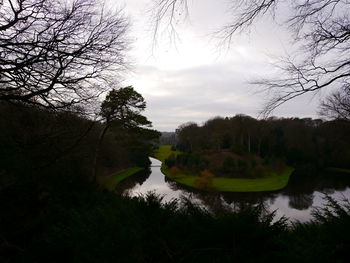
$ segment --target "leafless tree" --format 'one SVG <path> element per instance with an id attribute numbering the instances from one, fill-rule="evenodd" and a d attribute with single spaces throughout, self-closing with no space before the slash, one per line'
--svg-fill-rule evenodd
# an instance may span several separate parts
<path id="1" fill-rule="evenodd" d="M 177 38 L 177 33 L 176 29 L 177 25 L 180 21 L 188 18 L 188 9 L 187 0 L 154 0 L 153 17 L 154 28 L 153 35 L 153 42 L 155 47 L 159 35 L 163 33 L 162 28 L 169 33 L 171 41 L 175 42 Z M 162 27 L 162 23 L 163 21 L 166 27 Z"/>
<path id="2" fill-rule="evenodd" d="M 265 16 L 271 16 L 277 20 L 281 20 L 286 27 L 292 31 L 297 51 L 288 58 L 284 58 L 277 64 L 280 71 L 277 78 L 264 79 L 253 82 L 271 90 L 273 95 L 266 105 L 263 112 L 266 115 L 270 114 L 276 107 L 294 98 L 306 93 L 318 91 L 325 88 L 340 89 L 344 88 L 350 82 L 350 56 L 349 52 L 350 44 L 350 1 L 346 0 L 299 0 L 295 1 L 289 0 L 239 0 L 235 1 L 231 0 L 227 10 L 232 10 L 232 19 L 230 23 L 225 25 L 219 31 L 219 36 L 231 43 L 233 35 L 247 29 L 259 19 Z M 157 0 L 156 5 L 156 24 L 165 23 L 174 26 L 174 10 L 187 9 L 187 0 Z"/>
<path id="3" fill-rule="evenodd" d="M 338 91 L 334 92 L 324 100 L 322 101 L 320 114 L 326 117 L 334 119 L 339 119 L 350 120 L 350 86 L 345 86 L 344 88 Z"/>
<path id="4" fill-rule="evenodd" d="M 48 108 L 57 109 L 71 107 L 77 103 L 86 102 L 99 95 L 104 89 L 103 83 L 126 67 L 125 54 L 128 44 L 126 34 L 128 23 L 121 10 L 115 11 L 106 11 L 101 2 L 93 0 L 89 1 L 83 0 L 4 0 L 0 7 L 0 100 L 33 104 Z"/>

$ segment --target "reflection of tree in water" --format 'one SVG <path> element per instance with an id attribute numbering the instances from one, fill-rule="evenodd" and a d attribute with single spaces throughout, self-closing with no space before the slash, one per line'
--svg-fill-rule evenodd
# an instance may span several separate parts
<path id="1" fill-rule="evenodd" d="M 178 183 L 173 180 L 170 179 L 166 176 L 164 176 L 165 182 L 168 184 L 169 188 L 173 190 L 173 191 L 182 190 L 184 190 L 182 189 L 187 187 L 185 186 L 182 187 L 179 183 Z"/>
<path id="2" fill-rule="evenodd" d="M 316 191 L 329 194 L 339 191 L 345 190 L 350 184 L 349 177 L 338 173 L 323 172 L 319 172 L 310 170 L 302 169 L 304 170 L 299 169 L 294 172 L 291 176 L 288 184 L 286 188 L 282 190 L 284 195 L 288 196 L 289 200 L 289 207 L 300 210 L 305 210 L 309 208 L 313 205 L 314 193 Z"/>
<path id="3" fill-rule="evenodd" d="M 194 194 L 196 198 L 202 201 L 203 205 L 205 205 L 206 209 L 215 214 L 226 212 L 231 210 L 229 206 L 227 204 L 222 198 L 222 196 L 218 193 L 214 192 L 210 192 L 198 191 L 198 192 Z"/>
<path id="4" fill-rule="evenodd" d="M 299 194 L 310 195 L 316 191 L 320 192 L 331 193 L 335 191 L 344 191 L 348 187 L 350 187 L 350 178 L 347 174 L 333 173 L 324 171 L 320 172 L 304 169 L 299 169 L 294 172 L 291 176 L 287 187 L 283 189 L 283 194 L 288 196 L 301 195 Z"/>
<path id="5" fill-rule="evenodd" d="M 230 210 L 228 206 L 225 203 L 220 194 L 220 193 L 216 192 L 212 192 L 208 191 L 200 190 L 180 184 L 166 177 L 165 176 L 165 180 L 168 185 L 172 190 L 177 191 L 181 191 L 185 194 L 182 196 L 193 201 L 199 200 L 205 207 L 208 210 L 213 213 L 218 213 Z"/>
<path id="6" fill-rule="evenodd" d="M 116 188 L 116 191 L 120 193 L 127 194 L 138 184 L 139 185 L 141 185 L 150 177 L 151 173 L 151 169 L 149 168 L 146 169 L 141 171 L 123 180 L 119 183 L 118 184 Z"/>
<path id="7" fill-rule="evenodd" d="M 263 211 L 268 211 L 269 202 L 267 201 L 273 202 L 277 196 L 276 192 L 259 192 L 246 193 L 220 192 L 200 190 L 189 187 L 178 183 L 170 179 L 166 178 L 165 180 L 168 184 L 171 189 L 175 191 L 180 190 L 186 193 L 185 197 L 186 196 L 191 198 L 200 200 L 207 209 L 212 212 L 216 214 L 228 211 L 237 211 L 249 208 L 250 207 L 260 206 Z"/>
<path id="8" fill-rule="evenodd" d="M 222 193 L 223 198 L 227 204 L 229 204 L 231 208 L 231 210 L 237 211 L 249 208 L 250 207 L 254 207 L 259 206 L 264 212 L 268 212 L 269 203 L 273 202 L 277 196 L 277 193 L 273 192 L 252 192 L 236 193 L 232 192 L 234 193 Z"/>
<path id="9" fill-rule="evenodd" d="M 350 180 L 345 180 L 337 175 L 309 173 L 299 173 L 292 174 L 288 186 L 280 191 L 268 192 L 236 193 L 207 191 L 195 189 L 178 183 L 166 177 L 165 176 L 165 181 L 168 187 L 174 191 L 180 191 L 185 199 L 190 200 L 194 203 L 202 205 L 212 213 L 217 214 L 228 211 L 236 211 L 248 208 L 254 206 L 254 207 L 259 206 L 263 211 L 269 213 L 270 209 L 270 205 L 275 203 L 278 198 L 283 195 L 289 197 L 289 208 L 292 208 L 300 210 L 305 210 L 312 206 L 314 201 L 314 191 L 331 193 L 335 190 L 344 189 L 349 185 Z M 124 189 L 133 189 L 137 183 L 142 184 L 149 176 L 151 171 L 140 176 L 131 177 L 123 182 Z"/>
<path id="10" fill-rule="evenodd" d="M 312 206 L 313 202 L 314 196 L 313 194 L 297 194 L 295 195 L 290 195 L 289 198 L 289 207 L 292 208 L 299 210 L 305 210 Z"/>

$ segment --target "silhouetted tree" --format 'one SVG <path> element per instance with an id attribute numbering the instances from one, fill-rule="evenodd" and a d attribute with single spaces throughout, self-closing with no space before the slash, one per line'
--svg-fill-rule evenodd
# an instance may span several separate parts
<path id="1" fill-rule="evenodd" d="M 178 149 L 182 151 L 191 151 L 193 150 L 196 139 L 198 129 L 198 125 L 196 123 L 192 122 L 188 122 L 179 126 L 179 127 L 176 131 L 179 139 L 179 143 L 177 145 Z"/>
<path id="2" fill-rule="evenodd" d="M 151 127 L 151 122 L 144 116 L 140 113 L 146 109 L 146 103 L 142 95 L 135 91 L 133 87 L 129 86 L 128 87 L 117 89 L 112 89 L 108 94 L 103 102 L 101 106 L 101 110 L 100 115 L 103 118 L 104 126 L 99 137 L 98 143 L 97 145 L 94 163 L 94 179 L 96 179 L 97 167 L 97 160 L 99 149 L 105 134 L 111 126 L 123 132 L 123 138 L 120 138 L 125 140 L 129 133 L 140 127 Z"/>
<path id="3" fill-rule="evenodd" d="M 121 11 L 107 11 L 95 0 L 90 1 L 78 0 L 71 1 L 51 0 L 4 0 L 0 7 L 0 100 L 33 104 L 55 109 L 62 108 L 81 102 L 86 102 L 104 92 L 104 82 L 126 67 L 126 63 L 124 53 L 127 47 L 126 33 L 128 23 Z"/>
<path id="4" fill-rule="evenodd" d="M 322 101 L 321 106 L 321 115 L 331 118 L 335 119 L 339 119 L 350 120 L 350 86 L 347 86 L 342 89 L 338 91 L 334 92 L 330 95 L 324 100 Z"/>
<path id="5" fill-rule="evenodd" d="M 216 152 L 231 152 L 248 157 L 256 155 L 264 158 L 266 164 L 273 164 L 279 159 L 283 159 L 290 165 L 297 167 L 327 167 L 331 166 L 338 167 L 349 167 L 346 163 L 350 161 L 349 135 L 350 122 L 345 120 L 338 120 L 326 122 L 309 118 L 300 119 L 298 118 L 277 118 L 273 117 L 263 120 L 257 120 L 251 117 L 239 114 L 233 117 L 219 118 L 210 119 L 201 126 L 194 124 L 189 124 L 181 125 L 178 131 L 178 135 L 177 148 L 188 153 L 203 155 Z M 259 158 L 252 158 L 251 162 L 252 166 Z M 227 161 L 224 170 L 227 170 L 228 166 L 233 166 Z M 215 164 L 212 168 L 219 169 Z"/>

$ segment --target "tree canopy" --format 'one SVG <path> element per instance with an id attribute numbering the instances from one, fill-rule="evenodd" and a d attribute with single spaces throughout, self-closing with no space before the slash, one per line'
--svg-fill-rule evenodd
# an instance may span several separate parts
<path id="1" fill-rule="evenodd" d="M 146 109 L 146 103 L 142 95 L 135 91 L 132 86 L 122 88 L 118 89 L 112 89 L 108 94 L 103 102 L 101 106 L 101 115 L 105 121 L 107 125 L 113 123 L 120 127 L 127 129 L 134 128 L 140 126 L 151 126 L 151 122 L 144 116 L 140 113 Z"/>
<path id="2" fill-rule="evenodd" d="M 78 103 L 90 101 L 104 91 L 104 83 L 126 67 L 125 52 L 127 48 L 126 32 L 128 27 L 128 22 L 121 11 L 106 11 L 99 1 L 91 1 L 77 0 L 73 1 L 51 0 L 4 0 L 0 7 L 0 100 L 33 104 L 48 108 L 64 108 Z"/>
<path id="3" fill-rule="evenodd" d="M 350 120 L 350 86 L 347 86 L 342 89 L 335 91 L 324 100 L 322 101 L 321 106 L 321 114 L 327 117 L 338 119 L 341 119 Z"/>
<path id="4" fill-rule="evenodd" d="M 285 161 L 289 164 L 295 167 L 306 165 L 318 167 L 347 167 L 350 160 L 350 140 L 348 135 L 350 130 L 350 122 L 342 120 L 323 121 L 320 119 L 302 118 L 269 118 L 262 120 L 258 120 L 246 115 L 235 115 L 237 116 L 224 118 L 218 117 L 206 121 L 203 125 L 199 126 L 195 124 L 187 125 L 181 125 L 177 131 L 177 150 L 190 153 L 217 152 L 230 152 L 247 156 L 254 155 L 262 157 L 267 162 L 277 158 Z"/>

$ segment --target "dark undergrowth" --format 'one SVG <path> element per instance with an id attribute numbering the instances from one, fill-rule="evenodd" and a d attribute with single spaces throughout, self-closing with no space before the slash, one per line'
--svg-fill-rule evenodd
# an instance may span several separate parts
<path id="1" fill-rule="evenodd" d="M 46 262 L 186 262 L 347 262 L 350 249 L 350 208 L 348 203 L 340 204 L 328 197 L 327 209 L 315 210 L 315 218 L 313 222 L 288 225 L 285 219 L 274 220 L 274 214 L 267 214 L 259 207 L 246 208 L 237 212 L 228 212 L 214 215 L 197 207 L 188 201 L 163 203 L 161 197 L 150 194 L 144 197 L 130 198 L 100 189 L 97 185 L 91 182 L 91 175 L 97 140 L 102 128 L 101 124 L 70 113 L 60 112 L 48 112 L 43 110 L 24 106 L 0 103 L 0 262 Z M 99 153 L 98 167 L 101 174 L 134 166 L 147 165 L 148 156 L 155 145 L 148 142 L 153 135 L 148 133 L 141 137 L 139 133 L 131 134 L 112 129 L 105 137 Z"/>
<path id="2" fill-rule="evenodd" d="M 322 210 L 315 210 L 314 221 L 307 223 L 298 223 L 288 226 L 286 219 L 274 220 L 274 213 L 265 215 L 259 207 L 245 209 L 238 212 L 230 212 L 214 215 L 197 207 L 187 200 L 162 203 L 161 197 L 151 194 L 144 197 L 130 198 L 99 190 L 88 183 L 79 189 L 66 189 L 53 195 L 44 202 L 37 199 L 35 208 L 30 191 L 20 197 L 2 194 L 1 204 L 3 209 L 8 197 L 13 199 L 7 213 L 1 215 L 1 244 L 0 248 L 1 262 L 277 262 L 347 262 L 350 246 L 350 208 L 348 203 L 341 205 L 327 196 L 328 206 Z M 27 209 L 26 201 L 32 206 Z"/>

